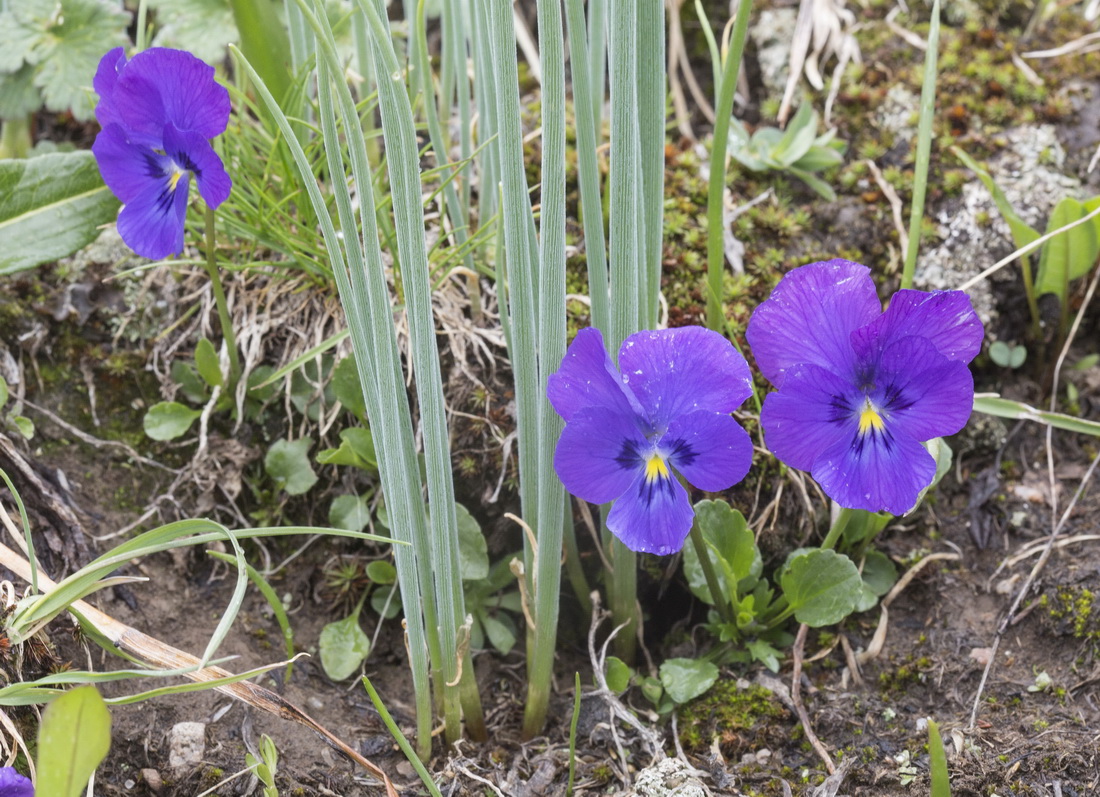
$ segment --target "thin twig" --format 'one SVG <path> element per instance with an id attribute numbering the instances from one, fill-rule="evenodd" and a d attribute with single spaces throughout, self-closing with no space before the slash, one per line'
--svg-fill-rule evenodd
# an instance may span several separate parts
<path id="1" fill-rule="evenodd" d="M 454 764 L 456 770 L 460 772 L 469 778 L 484 785 L 489 787 L 499 797 L 505 797 L 504 793 L 494 784 L 487 779 L 475 774 L 464 766 L 458 764 Z"/>
<path id="2" fill-rule="evenodd" d="M 1100 206 L 1086 215 L 1064 226 L 1045 234 L 1017 250 L 988 268 L 976 276 L 958 286 L 956 290 L 965 291 L 977 284 L 992 274 L 1023 256 L 1038 248 L 1047 241 L 1071 229 L 1087 222 L 1100 215 Z"/>
<path id="3" fill-rule="evenodd" d="M 52 422 L 83 442 L 96 448 L 117 448 L 123 451 L 136 462 L 173 473 L 178 471 L 154 460 L 144 457 L 127 444 L 119 441 L 105 440 L 95 437 L 68 423 L 51 411 L 24 398 L 22 402 L 36 412 L 42 415 Z"/>
<path id="4" fill-rule="evenodd" d="M 802 673 L 803 650 L 809 627 L 805 624 L 801 624 L 797 634 L 792 652 L 793 666 L 791 693 L 791 698 L 807 739 L 825 766 L 830 775 L 836 772 L 836 768 L 827 751 L 814 732 L 807 712 L 802 702 L 800 682 Z"/>

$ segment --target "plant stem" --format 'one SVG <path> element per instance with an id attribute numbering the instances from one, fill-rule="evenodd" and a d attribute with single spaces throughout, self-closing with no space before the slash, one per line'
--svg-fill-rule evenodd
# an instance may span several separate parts
<path id="1" fill-rule="evenodd" d="M 25 158 L 31 147 L 30 116 L 0 120 L 0 159 L 15 158 Z"/>
<path id="2" fill-rule="evenodd" d="M 723 290 L 724 277 L 723 212 L 729 126 L 740 64 L 746 38 L 752 0 L 740 0 L 729 50 L 726 54 L 717 98 L 710 164 L 707 211 L 707 328 L 720 332 L 724 329 Z"/>
<path id="3" fill-rule="evenodd" d="M 214 209 L 207 205 L 205 209 L 205 222 L 206 254 L 205 267 L 211 282 L 223 336 L 228 352 L 230 371 L 228 382 L 230 394 L 232 394 L 240 376 L 240 365 L 235 336 L 225 294 L 216 262 L 216 221 Z"/>
<path id="4" fill-rule="evenodd" d="M 823 550 L 829 550 L 834 549 L 838 540 L 848 525 L 856 511 L 846 507 L 841 507 L 835 521 L 832 525 L 825 539 L 819 547 Z"/>
<path id="5" fill-rule="evenodd" d="M 581 690 L 580 673 L 575 672 L 575 689 L 573 711 L 570 725 L 568 779 L 566 793 L 567 797 L 572 797 L 575 771 L 575 761 L 576 739 L 581 703 Z"/>
<path id="6" fill-rule="evenodd" d="M 705 578 L 713 603 L 724 623 L 735 623 L 730 603 L 726 600 L 713 565 L 709 548 L 700 531 L 698 523 L 694 521 L 689 535 Z M 736 585 L 729 585 L 732 591 Z"/>
<path id="7" fill-rule="evenodd" d="M 935 103 L 937 68 L 937 54 L 940 24 L 940 0 L 934 0 L 931 15 L 920 105 L 916 160 L 914 170 L 913 196 L 910 214 L 909 239 L 900 287 L 905 290 L 912 287 L 917 256 L 919 249 L 930 158 L 930 152 Z"/>

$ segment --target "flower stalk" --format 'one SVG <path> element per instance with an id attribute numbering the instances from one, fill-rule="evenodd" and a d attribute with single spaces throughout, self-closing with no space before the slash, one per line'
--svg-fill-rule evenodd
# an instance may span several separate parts
<path id="1" fill-rule="evenodd" d="M 228 382 L 232 393 L 241 375 L 239 356 L 235 335 L 226 297 L 216 260 L 216 216 L 214 208 L 208 205 L 205 208 L 205 234 L 206 256 L 204 264 L 211 284 L 221 328 L 228 354 L 230 372 Z"/>

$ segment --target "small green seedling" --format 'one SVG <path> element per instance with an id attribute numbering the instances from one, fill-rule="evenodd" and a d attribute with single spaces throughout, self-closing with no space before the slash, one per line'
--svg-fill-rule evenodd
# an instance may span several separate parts
<path id="1" fill-rule="evenodd" d="M 1026 348 L 1021 345 L 1005 343 L 1004 341 L 994 341 L 989 348 L 989 354 L 992 361 L 1003 368 L 1016 369 L 1020 368 L 1026 360 L 1027 354 Z"/>
<path id="2" fill-rule="evenodd" d="M 251 753 L 246 754 L 246 765 L 253 768 L 256 775 L 263 785 L 263 797 L 279 797 L 279 792 L 275 785 L 275 775 L 277 771 L 278 753 L 273 741 L 268 735 L 262 734 L 259 749 L 260 758 L 258 759 Z"/>
<path id="3" fill-rule="evenodd" d="M 3 426 L 17 431 L 24 439 L 29 440 L 33 438 L 35 431 L 35 427 L 33 421 L 19 413 L 20 403 L 16 401 L 9 410 L 7 406 L 10 398 L 10 392 L 6 381 L 0 376 L 0 418 L 2 418 Z"/>
<path id="4" fill-rule="evenodd" d="M 846 144 L 835 139 L 836 129 L 817 135 L 818 115 L 809 103 L 803 103 L 785 131 L 770 127 L 762 127 L 750 136 L 745 127 L 735 119 L 731 120 L 729 142 L 731 155 L 752 172 L 761 172 L 771 170 L 789 173 L 804 182 L 821 197 L 831 201 L 836 199 L 835 191 L 815 174 L 842 162 Z"/>

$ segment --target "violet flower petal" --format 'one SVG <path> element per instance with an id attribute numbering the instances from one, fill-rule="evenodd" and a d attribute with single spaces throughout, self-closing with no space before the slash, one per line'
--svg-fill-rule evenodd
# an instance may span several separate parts
<path id="1" fill-rule="evenodd" d="M 748 434 L 730 415 L 701 410 L 677 416 L 669 425 L 668 430 L 658 445 L 659 450 L 667 451 L 668 462 L 696 488 L 710 492 L 725 490 L 743 479 L 751 466 L 753 453 L 752 443 Z"/>
<path id="2" fill-rule="evenodd" d="M 773 291 L 770 298 L 755 309 L 748 326 L 746 336 L 761 371 L 768 380 L 778 387 L 782 386 L 787 369 L 801 363 L 809 363 L 827 368 L 837 374 L 846 375 L 854 368 L 855 357 L 850 340 L 851 333 L 880 316 L 881 308 L 868 267 L 845 260 L 835 259 L 802 266 L 787 273 Z"/>
<path id="3" fill-rule="evenodd" d="M 182 252 L 184 245 L 184 223 L 188 198 L 189 174 L 185 172 L 173 184 L 167 176 L 158 181 L 151 180 L 146 188 L 131 201 L 124 205 L 118 217 L 117 229 L 124 241 L 134 252 L 143 257 L 158 260 Z"/>
<path id="4" fill-rule="evenodd" d="M 169 159 L 146 146 L 135 144 L 128 140 L 126 132 L 119 124 L 111 124 L 103 128 L 97 136 L 92 148 L 104 181 L 119 200 L 125 204 L 130 202 L 148 188 L 151 180 L 158 181 L 169 170 Z"/>
<path id="5" fill-rule="evenodd" d="M 873 430 L 864 435 L 858 434 L 841 440 L 824 452 L 815 463 L 811 473 L 827 494 L 841 506 L 875 512 L 884 511 L 900 516 L 912 509 L 921 490 L 930 484 L 936 472 L 936 462 L 920 443 L 908 436 L 891 434 L 888 429 L 883 431 Z"/>
<path id="6" fill-rule="evenodd" d="M 135 55 L 124 67 L 115 86 L 112 101 L 130 135 L 130 140 L 163 149 L 163 130 L 168 123 L 181 130 L 193 131 L 208 139 L 216 137 L 226 129 L 231 108 L 227 89 L 214 81 L 215 69 L 188 52 L 163 48 L 151 48 Z"/>
<path id="7" fill-rule="evenodd" d="M 93 86 L 99 97 L 99 101 L 95 109 L 95 116 L 103 129 L 112 124 L 122 124 L 122 120 L 115 107 L 113 100 L 114 90 L 120 73 L 127 63 L 124 48 L 116 47 L 108 52 L 102 57 L 93 80 Z"/>
<path id="8" fill-rule="evenodd" d="M 695 326 L 634 333 L 624 341 L 619 351 L 619 366 L 628 389 L 637 397 L 657 431 L 661 431 L 679 415 L 697 410 L 708 410 L 727 414 L 739 407 L 752 392 L 751 374 L 743 357 L 722 335 L 707 329 Z"/>
<path id="9" fill-rule="evenodd" d="M 642 469 L 627 490 L 612 507 L 607 518 L 607 526 L 631 551 L 668 555 L 680 551 L 691 528 L 694 514 L 687 492 L 671 474 L 650 479 Z"/>
<path id="10" fill-rule="evenodd" d="M 175 163 L 194 174 L 200 194 L 206 203 L 212 208 L 217 208 L 229 195 L 232 185 L 231 179 L 225 170 L 222 162 L 207 139 L 199 133 L 191 131 L 180 131 L 174 125 L 170 124 L 165 127 L 164 134 L 165 151 Z"/>
<path id="11" fill-rule="evenodd" d="M 947 360 L 928 339 L 910 336 L 896 341 L 884 352 L 879 366 L 878 381 L 886 387 L 882 399 L 874 399 L 883 406 L 884 428 L 896 435 L 923 441 L 956 433 L 964 427 L 972 412 L 974 389 L 972 376 L 965 362 Z"/>
<path id="12" fill-rule="evenodd" d="M 820 455 L 843 439 L 849 440 L 858 430 L 857 408 L 862 397 L 852 385 L 831 372 L 816 365 L 796 365 L 787 370 L 782 390 L 766 395 L 761 412 L 761 421 L 768 449 L 787 465 L 809 472 Z"/>
<path id="13" fill-rule="evenodd" d="M 984 337 L 984 329 L 967 295 L 960 291 L 926 292 L 906 289 L 898 291 L 891 299 L 887 310 L 870 324 L 869 334 L 853 335 L 852 342 L 860 356 L 869 355 L 867 342 L 872 339 L 877 340 L 880 351 L 902 337 L 913 335 L 929 340 L 940 353 L 949 360 L 968 363 L 979 353 Z"/>
<path id="14" fill-rule="evenodd" d="M 605 348 L 602 335 L 598 329 L 590 327 L 580 330 L 569 347 L 559 369 L 547 379 L 547 395 L 551 404 L 560 416 L 568 422 L 576 412 L 589 406 L 598 405 L 615 409 L 624 414 L 642 414 L 641 407 L 626 389 Z"/>
<path id="15" fill-rule="evenodd" d="M 565 427 L 555 450 L 554 461 L 555 471 L 568 491 L 584 500 L 599 504 L 619 498 L 630 486 L 639 473 L 644 472 L 644 459 L 652 450 L 652 446 L 640 432 L 629 414 L 625 415 L 613 407 L 590 406 L 573 414 Z"/>
<path id="16" fill-rule="evenodd" d="M 34 797 L 34 789 L 31 780 L 18 772 L 15 768 L 9 766 L 0 768 L 0 797 Z"/>

